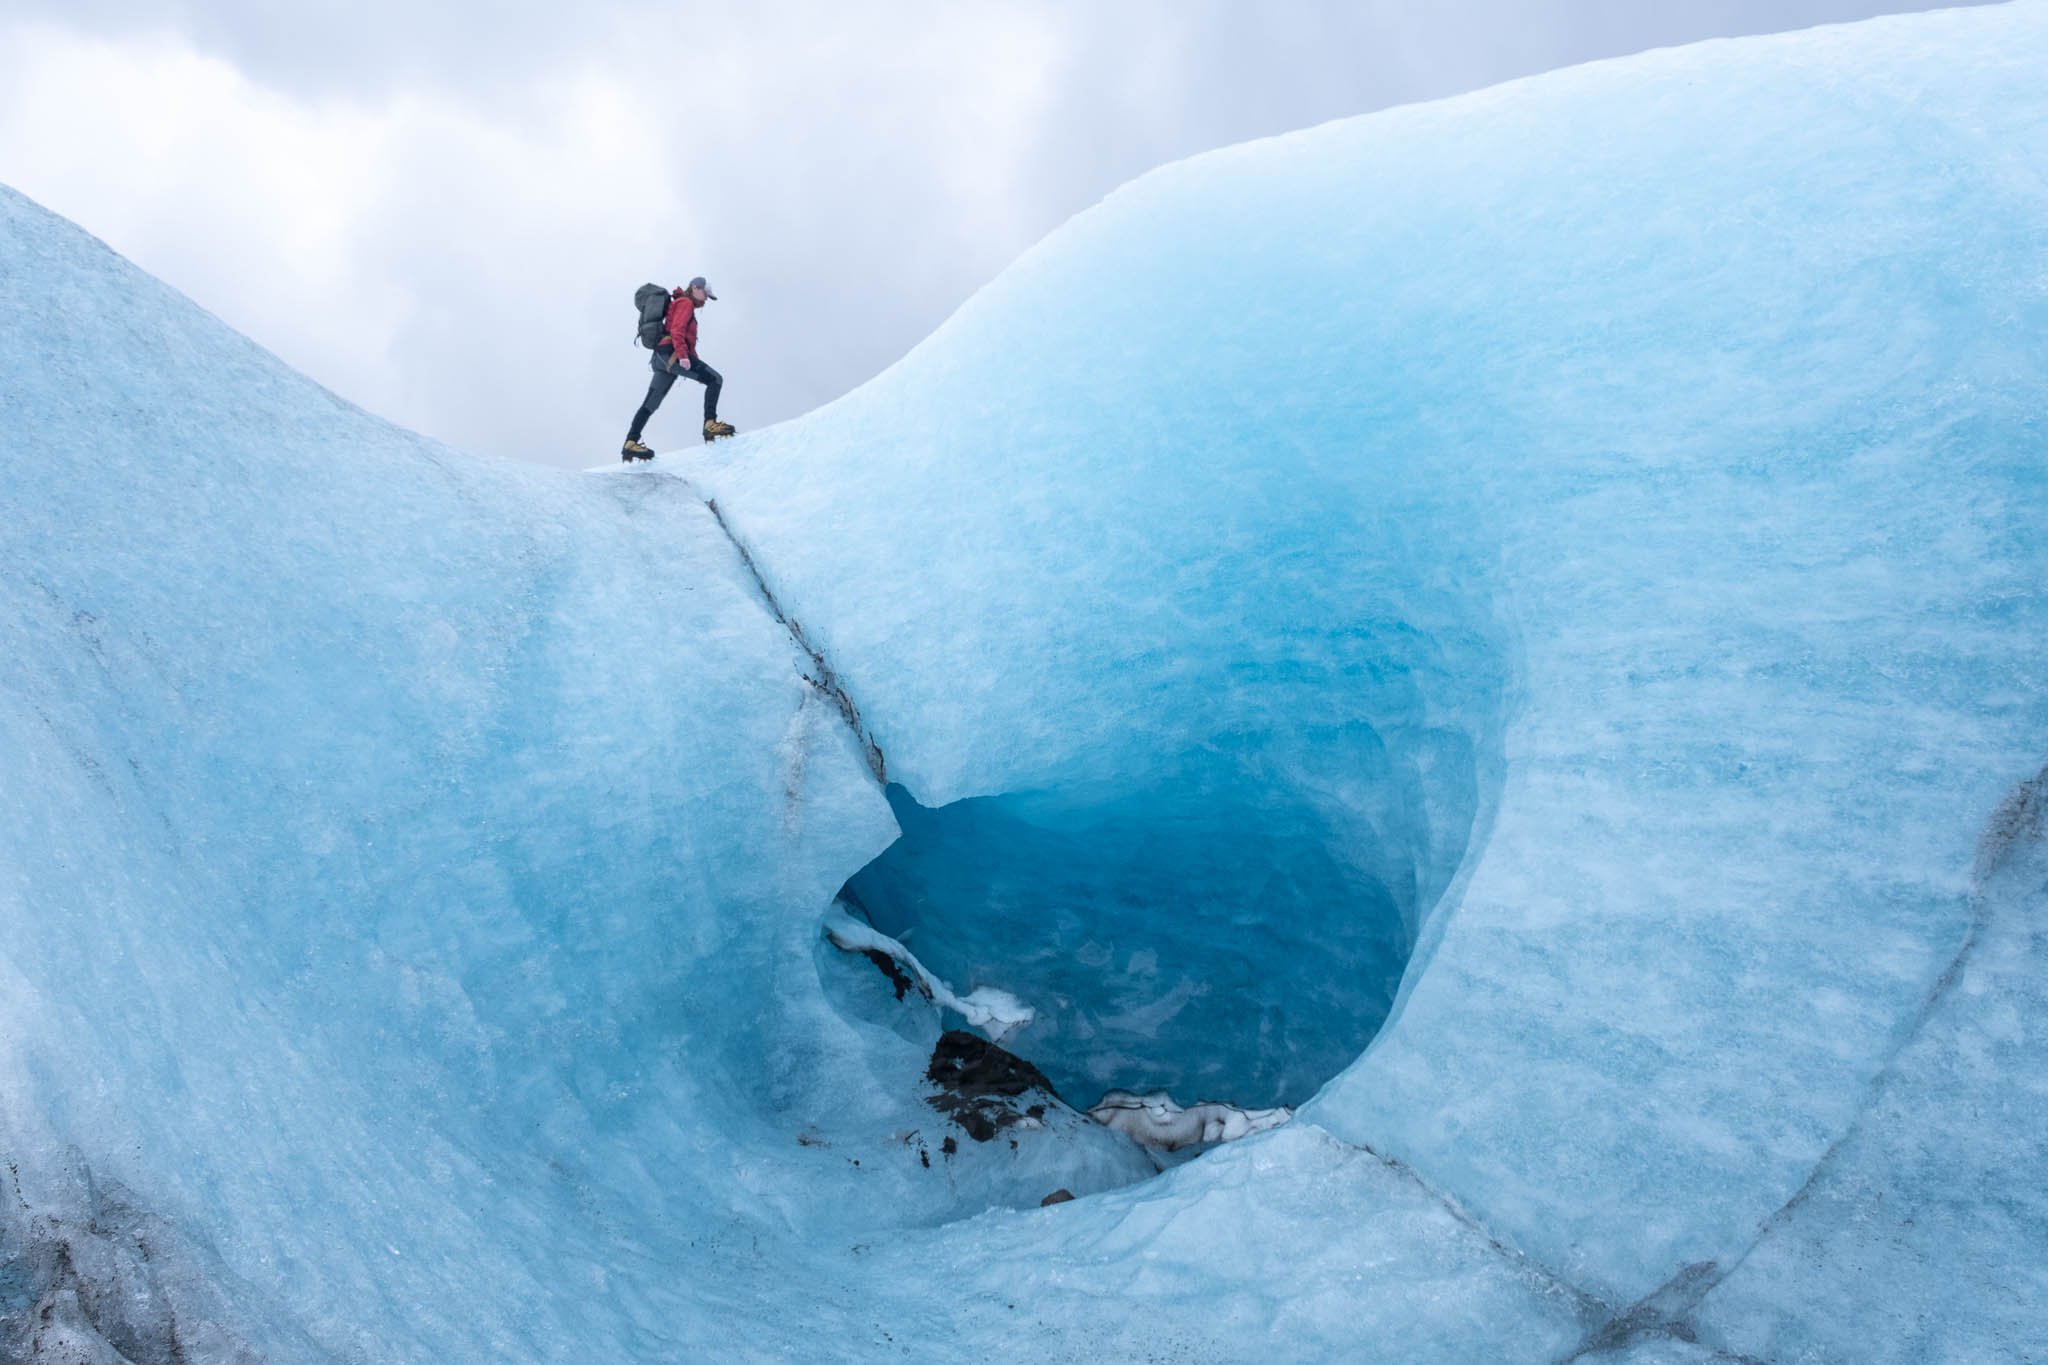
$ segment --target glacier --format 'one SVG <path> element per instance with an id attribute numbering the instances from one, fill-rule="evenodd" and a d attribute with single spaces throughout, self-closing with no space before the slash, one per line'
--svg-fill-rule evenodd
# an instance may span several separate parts
<path id="1" fill-rule="evenodd" d="M 1057 1359 L 2019 1360 L 2048 1342 L 2048 830 L 2048 84 L 2048 4 L 2020 3 L 1649 53 L 1205 154 L 1129 184 L 1031 250 L 894 368 L 826 409 L 721 446 L 584 476 L 505 465 L 399 430 L 323 391 L 64 221 L 0 189 L 0 1356 L 71 1360 L 930 1359 L 1025 1349 Z M 1101 1095 L 1159 1093 L 1292 1120 L 1164 1158 L 1084 1113 Z"/>

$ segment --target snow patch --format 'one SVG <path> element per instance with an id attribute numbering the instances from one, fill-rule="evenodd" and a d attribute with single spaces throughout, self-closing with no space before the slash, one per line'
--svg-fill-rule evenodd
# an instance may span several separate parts
<path id="1" fill-rule="evenodd" d="M 904 945 L 835 907 L 827 916 L 824 927 L 828 939 L 842 951 L 883 954 L 911 974 L 923 995 L 942 1007 L 953 1010 L 998 1045 L 1036 1018 L 1035 1010 L 1010 993 L 995 987 L 980 986 L 963 997 L 926 969 Z"/>
<path id="2" fill-rule="evenodd" d="M 1226 1103 L 1207 1101 L 1183 1108 L 1164 1090 L 1141 1095 L 1112 1089 L 1087 1113 L 1098 1122 L 1122 1132 L 1147 1147 L 1171 1152 L 1191 1145 L 1233 1141 L 1286 1124 L 1294 1115 L 1289 1107 L 1249 1110 Z"/>

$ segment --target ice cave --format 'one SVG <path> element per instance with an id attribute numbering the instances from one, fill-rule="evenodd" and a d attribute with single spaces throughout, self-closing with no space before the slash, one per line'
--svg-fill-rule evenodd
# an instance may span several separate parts
<path id="1" fill-rule="evenodd" d="M 2031 1 L 1642 54 L 1220 150 L 1146 174 L 1052 233 L 871 384 L 803 418 L 636 468 L 564 474 L 445 447 L 353 408 L 20 194 L 0 191 L 0 1358 L 61 1361 L 1134 1360 L 1966 1360 L 2039 1358 L 2048 1330 L 2048 5 Z M 108 365 L 108 302 L 120 301 L 153 363 Z"/>

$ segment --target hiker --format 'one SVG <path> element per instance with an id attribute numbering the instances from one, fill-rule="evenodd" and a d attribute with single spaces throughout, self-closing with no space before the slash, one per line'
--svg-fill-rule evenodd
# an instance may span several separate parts
<path id="1" fill-rule="evenodd" d="M 705 277 L 694 277 L 687 286 L 672 291 L 650 362 L 654 375 L 642 404 L 635 414 L 622 450 L 622 460 L 651 459 L 654 452 L 639 440 L 645 425 L 679 376 L 705 385 L 703 434 L 706 442 L 733 435 L 735 428 L 717 419 L 717 406 L 723 377 L 697 354 L 697 310 L 717 296 L 709 288 Z M 659 286 L 651 291 L 659 300 Z"/>

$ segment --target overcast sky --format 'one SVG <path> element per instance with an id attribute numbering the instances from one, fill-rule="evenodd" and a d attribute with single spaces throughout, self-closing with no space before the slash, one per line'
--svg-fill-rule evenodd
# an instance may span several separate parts
<path id="1" fill-rule="evenodd" d="M 1248 5 L 1189 0 L 1059 3 L 644 3 L 639 0 L 498 0 L 488 5 L 409 0 L 7 0 L 0 12 L 0 179 L 72 219 L 322 383 L 381 415 L 474 451 L 574 468 L 613 458 L 646 383 L 645 353 L 632 347 L 634 286 L 706 274 L 721 297 L 702 318 L 701 351 L 727 378 L 723 415 L 745 429 L 792 416 L 844 393 L 890 365 L 1033 241 L 1151 166 L 1216 146 L 1647 47 L 1930 7 L 1877 0 L 1456 0 Z M 684 385 L 649 427 L 657 450 L 695 439 L 696 390 Z"/>

